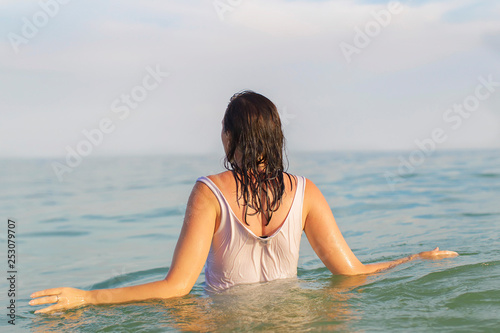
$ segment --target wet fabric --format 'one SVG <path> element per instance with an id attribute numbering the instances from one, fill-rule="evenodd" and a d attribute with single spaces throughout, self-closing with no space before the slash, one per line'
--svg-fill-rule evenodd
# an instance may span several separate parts
<path id="1" fill-rule="evenodd" d="M 279 279 L 296 277 L 301 235 L 302 235 L 302 213 L 305 185 L 305 178 L 297 175 L 297 186 L 294 198 L 287 216 L 278 230 L 266 237 L 258 237 L 238 219 L 224 196 L 217 186 L 208 177 L 201 177 L 197 180 L 207 185 L 218 199 L 221 209 L 221 219 L 219 227 L 214 236 L 205 267 L 205 280 L 207 289 L 219 291 L 235 285 L 270 281 Z"/>

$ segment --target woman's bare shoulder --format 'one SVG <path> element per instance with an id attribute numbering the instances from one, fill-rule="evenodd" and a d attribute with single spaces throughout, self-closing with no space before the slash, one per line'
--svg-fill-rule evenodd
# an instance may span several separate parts
<path id="1" fill-rule="evenodd" d="M 317 195 L 319 191 L 320 194 L 321 193 L 317 186 L 316 185 L 313 181 L 305 177 L 303 177 L 305 181 L 305 191 L 310 195 Z"/>
<path id="2" fill-rule="evenodd" d="M 311 209 L 325 206 L 326 200 L 323 195 L 321 191 L 314 182 L 307 178 L 305 178 L 304 204 L 305 210 L 308 211 Z"/>
<path id="3" fill-rule="evenodd" d="M 206 176 L 208 178 L 213 182 L 216 184 L 220 183 L 224 183 L 227 182 L 228 179 L 232 179 L 233 177 L 232 172 L 230 171 L 225 171 L 220 173 Z"/>

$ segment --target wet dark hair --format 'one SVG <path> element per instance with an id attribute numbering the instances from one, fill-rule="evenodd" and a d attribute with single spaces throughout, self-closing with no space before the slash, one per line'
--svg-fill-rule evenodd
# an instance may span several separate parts
<path id="1" fill-rule="evenodd" d="M 266 219 L 266 226 L 271 220 L 273 213 L 279 209 L 285 189 L 284 180 L 284 172 L 288 177 L 292 185 L 290 175 L 285 172 L 283 162 L 285 141 L 277 108 L 269 99 L 257 93 L 248 90 L 236 94 L 232 96 L 226 110 L 223 120 L 223 130 L 229 137 L 229 141 L 224 166 L 232 172 L 237 184 L 237 201 L 239 206 L 242 199 L 245 211 L 244 221 L 248 226 L 247 215 L 255 215 L 260 212 Z M 256 212 L 248 213 L 248 207 Z M 240 161 L 235 160 L 240 157 Z"/>

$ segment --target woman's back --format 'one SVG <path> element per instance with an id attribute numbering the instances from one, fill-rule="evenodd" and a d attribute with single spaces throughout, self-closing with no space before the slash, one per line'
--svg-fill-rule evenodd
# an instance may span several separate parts
<path id="1" fill-rule="evenodd" d="M 235 181 L 231 173 L 225 173 L 214 176 L 204 177 L 197 179 L 211 189 L 219 204 L 216 228 L 205 268 L 205 276 L 207 287 L 214 290 L 222 290 L 238 284 L 262 282 L 285 278 L 296 278 L 300 244 L 303 227 L 303 204 L 305 185 L 305 178 L 290 176 L 291 182 L 285 188 L 282 205 L 274 213 L 269 225 L 266 226 L 267 221 L 256 214 L 247 218 L 248 226 L 244 222 L 244 208 L 237 202 Z"/>
<path id="2" fill-rule="evenodd" d="M 253 215 L 249 215 L 254 212 L 249 210 L 246 219 L 247 224 L 246 227 L 258 236 L 268 236 L 273 234 L 282 224 L 285 220 L 292 205 L 297 188 L 297 179 L 293 176 L 289 177 L 285 176 L 284 181 L 285 190 L 279 208 L 273 213 L 272 218 L 268 225 L 264 216 L 260 213 Z M 241 200 L 238 201 L 236 190 L 236 182 L 231 171 L 226 171 L 216 175 L 212 175 L 207 177 L 213 182 L 222 193 L 229 205 L 231 209 L 239 220 L 244 223 L 245 219 L 245 210 Z M 218 228 L 220 221 L 219 216 L 216 225 L 216 229 Z"/>

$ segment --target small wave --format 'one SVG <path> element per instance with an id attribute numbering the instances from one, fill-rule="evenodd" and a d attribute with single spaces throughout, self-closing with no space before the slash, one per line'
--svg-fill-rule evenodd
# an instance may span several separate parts
<path id="1" fill-rule="evenodd" d="M 343 233 L 344 237 L 355 237 L 364 235 L 367 232 L 362 231 L 358 231 L 348 230 Z"/>
<path id="2" fill-rule="evenodd" d="M 42 223 L 50 223 L 61 222 L 65 222 L 70 221 L 66 218 L 57 217 L 57 218 L 46 219 L 39 222 Z"/>
<path id="3" fill-rule="evenodd" d="M 486 268 L 490 269 L 494 269 L 498 265 L 500 265 L 500 261 L 492 261 L 486 262 L 476 263 L 458 266 L 449 268 L 441 271 L 433 272 L 427 274 L 417 279 L 418 284 L 424 284 L 438 280 L 442 279 L 445 280 L 450 277 L 456 277 L 460 274 L 467 274 L 475 272 L 478 270 L 484 271 Z"/>
<path id="4" fill-rule="evenodd" d="M 176 236 L 172 235 L 165 234 L 161 233 L 151 233 L 149 234 L 133 235 L 126 238 L 142 238 L 149 239 L 168 240 L 176 240 L 177 238 Z"/>
<path id="5" fill-rule="evenodd" d="M 177 208 L 161 208 L 142 213 L 128 215 L 126 216 L 118 216 L 113 218 L 121 222 L 133 222 L 142 221 L 145 219 L 150 219 L 166 217 L 177 216 L 181 216 L 185 212 L 181 209 L 176 207 Z"/>
<path id="6" fill-rule="evenodd" d="M 440 214 L 427 214 L 415 215 L 414 218 L 425 219 L 435 219 L 452 218 L 457 216 L 462 217 L 480 217 L 495 216 L 500 215 L 500 213 L 476 213 L 464 212 L 466 213 Z"/>
<path id="7" fill-rule="evenodd" d="M 46 192 L 40 192 L 38 193 L 33 193 L 27 194 L 22 198 L 27 199 L 40 199 L 49 196 L 50 194 Z"/>
<path id="8" fill-rule="evenodd" d="M 500 298 L 500 290 L 485 290 L 487 291 L 474 292 L 470 292 L 464 293 L 450 300 L 446 305 L 449 309 L 467 308 L 479 306 L 488 306 L 486 307 L 494 306 L 498 306 Z"/>
<path id="9" fill-rule="evenodd" d="M 117 275 L 103 281 L 93 284 L 90 288 L 91 290 L 95 289 L 99 289 L 114 288 L 129 283 L 139 284 L 141 279 L 151 279 L 158 275 L 165 275 L 169 268 L 163 267 L 138 271 L 122 274 Z"/>
<path id="10" fill-rule="evenodd" d="M 97 215 L 91 214 L 87 214 L 81 216 L 82 219 L 97 220 L 114 220 L 118 218 L 119 217 L 113 216 Z"/>
<path id="11" fill-rule="evenodd" d="M 137 218 L 133 217 L 123 217 L 118 219 L 118 222 L 137 222 Z"/>
<path id="12" fill-rule="evenodd" d="M 447 215 L 441 214 L 424 214 L 420 215 L 415 215 L 414 218 L 425 219 L 438 219 L 447 217 Z"/>
<path id="13" fill-rule="evenodd" d="M 148 185 L 131 185 L 127 187 L 126 190 L 135 190 L 148 189 L 153 187 L 149 185 Z"/>
<path id="14" fill-rule="evenodd" d="M 500 178 L 500 174 L 498 173 L 481 173 L 479 174 L 475 174 L 476 177 L 485 178 Z"/>
<path id="15" fill-rule="evenodd" d="M 415 173 L 407 173 L 405 174 L 401 174 L 400 177 L 404 179 L 408 179 L 415 178 L 421 176 L 421 174 Z"/>
<path id="16" fill-rule="evenodd" d="M 37 232 L 26 233 L 22 236 L 24 237 L 76 237 L 90 234 L 90 232 L 86 231 L 52 231 L 48 232 Z"/>
<path id="17" fill-rule="evenodd" d="M 329 270 L 324 266 L 320 267 L 311 268 L 307 269 L 308 268 L 303 268 L 299 266 L 297 270 L 297 277 L 304 281 L 316 281 L 319 279 L 327 277 L 332 277 Z M 314 265 L 317 265 L 316 261 L 315 261 Z M 303 265 L 301 266 L 305 266 L 307 265 Z"/>
<path id="18" fill-rule="evenodd" d="M 176 216 L 181 215 L 184 213 L 180 209 L 176 207 L 177 208 L 162 208 L 156 209 L 146 213 L 138 214 L 138 217 L 149 218 L 154 218 L 170 216 Z"/>
<path id="19" fill-rule="evenodd" d="M 500 213 L 462 213 L 461 216 L 468 217 L 478 217 L 495 216 L 500 215 Z"/>
<path id="20" fill-rule="evenodd" d="M 175 216 L 181 216 L 185 212 L 179 207 L 169 207 L 165 208 L 161 208 L 155 209 L 141 213 L 138 213 L 126 215 L 106 215 L 86 214 L 81 216 L 82 219 L 93 220 L 109 220 L 121 222 L 135 222 L 142 221 L 145 219 L 150 219 L 166 217 Z"/>

